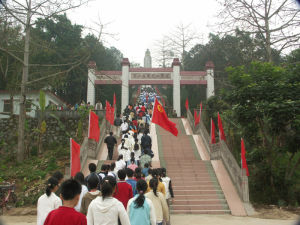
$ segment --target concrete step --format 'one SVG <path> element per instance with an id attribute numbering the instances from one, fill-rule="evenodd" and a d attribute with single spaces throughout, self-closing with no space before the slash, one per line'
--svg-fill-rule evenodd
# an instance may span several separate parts
<path id="1" fill-rule="evenodd" d="M 178 189 L 174 190 L 174 194 L 176 198 L 176 195 L 200 195 L 205 194 L 203 195 L 208 194 L 215 194 L 222 193 L 222 190 L 214 190 L 216 189 L 208 190 L 176 190 Z"/>
<path id="2" fill-rule="evenodd" d="M 224 208 L 224 206 L 220 204 L 216 204 L 218 205 L 172 205 L 172 210 L 228 210 L 228 208 Z"/>
<path id="3" fill-rule="evenodd" d="M 174 178 L 185 178 L 189 179 L 200 178 L 200 179 L 203 178 L 209 178 L 207 177 L 211 178 L 210 174 L 206 173 L 208 172 L 199 174 L 194 173 L 190 172 L 192 173 L 180 173 L 182 174 L 178 173 L 179 174 L 174 173 L 168 174 L 171 179 Z"/>
<path id="4" fill-rule="evenodd" d="M 176 199 L 173 201 L 173 205 L 217 205 L 226 203 L 226 201 L 225 199 L 221 199 L 215 198 L 213 199 L 194 199 L 190 200 L 184 199 L 180 200 Z"/>
<path id="5" fill-rule="evenodd" d="M 179 186 L 175 185 L 177 186 L 172 186 L 173 190 L 211 190 L 215 189 L 220 190 L 222 189 L 219 187 L 218 188 L 213 185 L 204 185 L 188 186 Z"/>
<path id="6" fill-rule="evenodd" d="M 193 178 L 189 177 L 191 178 L 177 177 L 171 177 L 173 183 L 173 181 L 182 181 L 186 183 L 194 181 L 200 181 L 207 182 L 211 181 L 211 178 L 209 177 L 203 177 Z"/>
<path id="7" fill-rule="evenodd" d="M 216 199 L 221 199 L 221 200 L 225 199 L 224 195 L 221 194 L 217 195 L 216 193 L 206 194 L 196 194 L 193 193 L 189 194 L 181 194 L 181 195 L 179 194 L 175 195 L 175 199 L 178 200 L 199 200 Z"/>
<path id="8" fill-rule="evenodd" d="M 214 215 L 225 214 L 229 214 L 232 212 L 229 210 L 171 210 L 171 214 L 209 214 Z"/>
<path id="9" fill-rule="evenodd" d="M 191 138 L 190 135 L 186 135 L 180 131 L 177 138 L 173 137 L 162 129 L 158 127 L 160 137 L 163 154 L 163 159 L 166 165 L 167 173 L 171 179 L 175 198 L 171 207 L 171 214 L 226 214 L 230 213 L 222 190 L 214 174 L 214 171 L 211 165 L 210 161 L 201 160 L 196 158 L 195 153 L 195 147 Z M 182 121 L 178 119 L 173 121 L 177 123 L 177 126 L 182 128 Z"/>
<path id="10" fill-rule="evenodd" d="M 216 181 L 211 181 L 213 180 L 207 181 L 205 181 L 201 180 L 203 181 L 197 180 L 196 181 L 186 180 L 172 179 L 172 184 L 173 186 L 180 185 L 184 186 L 195 185 L 218 185 L 218 182 Z"/>

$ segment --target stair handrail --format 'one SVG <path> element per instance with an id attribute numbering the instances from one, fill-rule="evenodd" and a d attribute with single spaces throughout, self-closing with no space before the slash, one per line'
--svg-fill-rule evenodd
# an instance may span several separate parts
<path id="1" fill-rule="evenodd" d="M 211 160 L 222 160 L 223 163 L 226 169 L 229 174 L 232 181 L 241 199 L 245 203 L 249 203 L 249 189 L 248 178 L 245 170 L 240 168 L 235 158 L 229 149 L 226 143 L 222 140 L 215 144 L 210 144 L 210 136 L 204 124 L 201 119 L 199 124 L 195 126 L 195 121 L 193 116 L 190 110 L 188 108 L 187 115 L 187 119 L 192 129 L 194 134 L 200 134 L 200 135 L 209 154 Z"/>

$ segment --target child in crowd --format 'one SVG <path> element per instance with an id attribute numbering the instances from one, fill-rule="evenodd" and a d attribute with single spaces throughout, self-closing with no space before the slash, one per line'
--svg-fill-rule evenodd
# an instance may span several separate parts
<path id="1" fill-rule="evenodd" d="M 117 225 L 119 219 L 122 225 L 130 225 L 129 218 L 124 207 L 121 202 L 112 196 L 115 191 L 116 187 L 116 179 L 110 176 L 106 176 L 102 181 L 101 186 L 101 190 L 102 196 L 94 199 L 90 204 L 88 208 L 87 217 L 87 225 Z"/>
<path id="2" fill-rule="evenodd" d="M 116 173 L 114 171 L 116 166 L 115 162 L 112 162 L 110 166 L 110 171 L 108 172 L 108 176 L 113 176 L 111 177 L 117 178 Z"/>
<path id="3" fill-rule="evenodd" d="M 136 182 L 137 184 L 136 180 L 133 179 L 134 172 L 129 167 L 128 169 L 127 167 L 126 172 L 128 179 L 125 181 L 128 183 L 132 186 L 133 195 L 134 197 L 137 193 L 136 186 Z"/>
<path id="4" fill-rule="evenodd" d="M 137 183 L 137 187 L 138 195 L 129 200 L 127 208 L 127 212 L 129 216 L 131 225 L 156 225 L 156 219 L 155 210 L 153 205 L 151 201 L 147 198 L 145 198 L 145 192 L 147 189 L 147 183 L 143 180 L 139 180 Z"/>
<path id="5" fill-rule="evenodd" d="M 163 225 L 163 221 L 164 219 L 167 223 L 169 220 L 169 215 L 168 208 L 165 197 L 164 196 L 160 191 L 159 193 L 157 189 L 158 185 L 158 179 L 156 178 L 152 178 L 149 183 L 150 185 L 151 191 L 145 194 L 146 198 L 149 198 L 152 202 L 154 206 L 155 210 L 156 220 L 157 225 Z"/>
<path id="6" fill-rule="evenodd" d="M 147 175 L 145 179 L 147 183 L 153 178 L 152 175 L 152 170 L 150 167 L 148 170 L 148 177 Z"/>
<path id="7" fill-rule="evenodd" d="M 125 168 L 126 166 L 126 164 L 124 160 L 123 161 L 123 156 L 122 154 L 120 155 L 119 156 L 116 162 L 114 163 L 116 164 L 115 173 L 118 174 L 118 171 Z"/>
<path id="8" fill-rule="evenodd" d="M 80 211 L 81 203 L 83 196 L 88 192 L 88 188 L 87 188 L 85 184 L 84 186 L 84 176 L 82 172 L 77 172 L 74 178 L 74 179 L 80 183 L 82 188 L 81 191 L 80 197 L 78 203 L 75 207 L 75 210 L 79 212 Z"/>
<path id="9" fill-rule="evenodd" d="M 126 167 L 132 170 L 133 171 L 135 171 L 136 167 L 137 168 L 139 167 L 135 164 L 135 160 L 136 159 L 132 158 L 131 157 L 130 164 Z"/>
<path id="10" fill-rule="evenodd" d="M 101 169 L 98 175 L 99 175 L 100 179 L 100 183 L 101 181 L 101 180 L 105 178 L 106 176 L 107 169 L 107 165 L 106 164 L 102 164 L 101 167 Z"/>
<path id="11" fill-rule="evenodd" d="M 135 156 L 135 160 L 139 161 L 138 162 L 138 164 L 141 156 L 141 148 L 139 142 L 138 144 L 138 140 L 139 139 L 135 138 L 135 143 L 133 148 Z"/>
<path id="12" fill-rule="evenodd" d="M 115 198 L 122 202 L 126 210 L 127 207 L 127 204 L 130 198 L 134 197 L 133 196 L 132 186 L 125 181 L 126 176 L 126 172 L 125 169 L 123 169 L 118 171 L 119 182 L 117 184 L 117 189 L 113 196 Z"/>
<path id="13" fill-rule="evenodd" d="M 149 174 L 148 173 L 149 169 L 149 165 L 150 164 L 146 163 L 144 165 L 144 169 L 143 167 L 142 172 L 145 176 L 146 178 Z"/>
<path id="14" fill-rule="evenodd" d="M 96 175 L 98 178 L 99 179 L 98 190 L 100 190 L 100 178 L 98 174 L 96 172 L 97 167 L 95 163 L 89 163 L 88 167 L 90 172 L 90 174 L 85 178 L 85 182 L 86 186 L 88 184 L 87 182 L 90 176 L 92 175 Z"/>
<path id="15" fill-rule="evenodd" d="M 60 208 L 54 210 L 49 213 L 45 221 L 44 225 L 86 225 L 87 223 L 86 217 L 81 213 L 77 212 L 74 208 L 77 204 L 79 200 L 81 191 L 81 187 L 80 183 L 73 179 L 69 179 L 65 181 L 64 181 L 61 186 L 61 197 L 63 202 L 63 206 L 59 207 Z"/>
<path id="16" fill-rule="evenodd" d="M 101 192 L 97 189 L 99 185 L 99 179 L 97 175 L 95 174 L 93 174 L 89 177 L 88 182 L 88 187 L 90 191 L 84 195 L 84 196 L 82 199 L 80 211 L 82 213 L 85 215 L 87 215 L 87 211 L 90 204 L 92 200 L 94 200 L 96 197 L 101 196 Z"/>
<path id="17" fill-rule="evenodd" d="M 46 189 L 45 194 L 39 197 L 37 205 L 37 225 L 43 225 L 45 220 L 48 215 L 50 211 L 56 209 L 62 205 L 61 199 L 55 194 L 59 187 L 59 183 L 57 179 L 53 177 L 49 178 L 46 184 Z"/>
<path id="18" fill-rule="evenodd" d="M 166 174 L 166 168 L 161 168 L 162 176 L 161 178 L 164 185 L 165 185 L 166 192 L 166 196 L 167 204 L 170 211 L 170 206 L 172 202 L 172 200 L 174 197 L 174 196 L 171 180 Z M 170 225 L 170 218 L 169 217 L 169 222 L 167 223 L 166 224 L 166 225 Z"/>
<path id="19" fill-rule="evenodd" d="M 51 176 L 57 179 L 58 181 L 58 185 L 59 187 L 58 190 L 54 193 L 58 196 L 60 196 L 61 190 L 61 186 L 60 186 L 64 179 L 64 175 L 59 171 L 57 171 Z"/>
<path id="20" fill-rule="evenodd" d="M 135 180 L 137 181 L 141 179 L 143 179 L 142 176 L 141 167 L 140 169 L 139 167 L 135 169 Z"/>
<path id="21" fill-rule="evenodd" d="M 165 186 L 161 181 L 160 179 L 159 170 L 157 169 L 152 169 L 152 177 L 154 177 L 150 180 L 155 179 L 156 179 L 158 183 L 157 188 L 156 186 L 157 191 L 162 193 L 165 196 L 166 195 Z M 149 185 L 149 181 L 148 183 L 148 187 L 147 192 L 150 192 L 151 190 L 151 186 Z"/>

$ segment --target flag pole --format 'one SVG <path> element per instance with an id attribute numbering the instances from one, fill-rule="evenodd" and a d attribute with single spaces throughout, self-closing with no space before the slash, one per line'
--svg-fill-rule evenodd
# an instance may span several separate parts
<path id="1" fill-rule="evenodd" d="M 90 124 L 91 114 L 91 110 L 90 108 L 89 116 L 89 120 L 88 133 L 88 139 L 90 136 Z"/>
<path id="2" fill-rule="evenodd" d="M 70 177 L 71 177 L 72 163 L 72 138 L 70 138 Z"/>

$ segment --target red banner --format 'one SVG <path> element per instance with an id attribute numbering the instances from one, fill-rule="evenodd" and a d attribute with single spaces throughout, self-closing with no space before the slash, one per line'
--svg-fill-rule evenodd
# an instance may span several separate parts
<path id="1" fill-rule="evenodd" d="M 188 98 L 186 98 L 185 105 L 186 111 L 188 111 L 189 105 Z"/>
<path id="2" fill-rule="evenodd" d="M 213 121 L 213 119 L 211 119 L 211 144 L 215 144 L 216 143 L 215 134 L 215 125 Z"/>
<path id="3" fill-rule="evenodd" d="M 221 118 L 219 112 L 218 113 L 218 122 L 219 132 L 219 136 L 220 140 L 222 140 L 226 141 L 226 139 L 222 124 Z"/>
<path id="4" fill-rule="evenodd" d="M 77 143 L 71 138 L 70 137 L 70 142 L 71 160 L 71 177 L 74 177 L 78 171 L 79 173 L 81 169 L 80 158 L 80 145 Z"/>
<path id="5" fill-rule="evenodd" d="M 116 94 L 114 92 L 113 101 L 113 106 L 117 105 L 116 104 Z"/>
<path id="6" fill-rule="evenodd" d="M 244 141 L 241 137 L 241 154 L 242 168 L 246 170 L 246 175 L 249 176 L 249 172 L 247 164 L 246 158 L 245 154 L 246 156 L 245 144 L 244 146 Z"/>
<path id="7" fill-rule="evenodd" d="M 97 142 L 99 142 L 100 130 L 99 123 L 99 119 L 98 117 L 94 112 L 90 111 L 89 120 L 88 139 L 93 139 Z"/>

